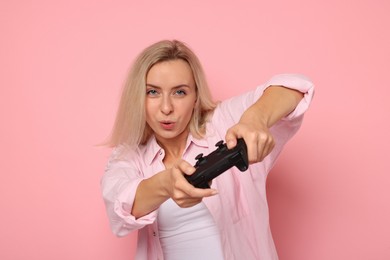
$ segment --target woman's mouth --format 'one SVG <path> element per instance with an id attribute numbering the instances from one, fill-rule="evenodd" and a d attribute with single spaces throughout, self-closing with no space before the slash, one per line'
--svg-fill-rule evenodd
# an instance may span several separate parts
<path id="1" fill-rule="evenodd" d="M 160 123 L 161 127 L 166 130 L 172 130 L 174 128 L 175 124 L 174 122 L 168 121 L 163 121 L 161 122 Z"/>

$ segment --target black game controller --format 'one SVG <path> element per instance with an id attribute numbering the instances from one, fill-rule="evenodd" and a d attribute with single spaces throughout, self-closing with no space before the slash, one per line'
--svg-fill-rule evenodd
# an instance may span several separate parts
<path id="1" fill-rule="evenodd" d="M 237 144 L 233 149 L 228 149 L 226 145 L 222 140 L 216 143 L 217 149 L 208 155 L 204 157 L 202 153 L 195 157 L 197 161 L 195 165 L 196 171 L 191 175 L 186 175 L 185 177 L 190 184 L 197 188 L 210 188 L 209 183 L 210 181 L 235 165 L 240 171 L 244 171 L 248 169 L 248 162 L 247 147 L 243 139 L 237 139 Z"/>

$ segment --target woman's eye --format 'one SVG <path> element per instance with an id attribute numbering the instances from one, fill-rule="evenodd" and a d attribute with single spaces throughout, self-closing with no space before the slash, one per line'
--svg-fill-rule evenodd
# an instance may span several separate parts
<path id="1" fill-rule="evenodd" d="M 147 95 L 153 95 L 151 96 L 156 95 L 159 93 L 155 90 L 153 89 L 152 89 L 148 90 L 147 91 Z"/>
<path id="2" fill-rule="evenodd" d="M 183 90 L 178 90 L 174 93 L 177 95 L 186 95 L 186 92 Z"/>

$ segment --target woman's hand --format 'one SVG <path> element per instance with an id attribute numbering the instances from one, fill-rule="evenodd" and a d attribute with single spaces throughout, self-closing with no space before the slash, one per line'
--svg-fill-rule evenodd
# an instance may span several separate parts
<path id="1" fill-rule="evenodd" d="M 165 181 L 164 186 L 169 197 L 175 201 L 177 205 L 183 208 L 190 207 L 195 205 L 201 202 L 204 197 L 212 196 L 217 194 L 217 191 L 214 189 L 204 189 L 196 188 L 189 183 L 185 178 L 184 175 L 190 175 L 195 172 L 195 168 L 185 160 L 179 160 L 173 164 L 172 168 L 166 170 L 165 173 L 167 177 Z"/>
<path id="2" fill-rule="evenodd" d="M 250 107 L 242 115 L 239 122 L 228 130 L 225 137 L 228 148 L 233 148 L 236 144 L 238 138 L 242 138 L 245 140 L 248 150 L 248 155 L 249 163 L 261 162 L 273 149 L 275 145 L 274 139 L 269 130 L 271 126 L 294 110 L 302 98 L 304 94 L 296 90 L 287 88 L 279 85 L 273 85 L 266 88 L 266 89 L 261 97 Z"/>
<path id="3" fill-rule="evenodd" d="M 236 146 L 238 138 L 243 138 L 247 146 L 249 164 L 253 163 L 260 162 L 271 152 L 275 145 L 274 139 L 264 121 L 260 117 L 259 115 L 250 114 L 254 111 L 247 110 L 239 122 L 228 130 L 225 139 L 226 139 L 227 147 L 230 149 Z"/>
<path id="4" fill-rule="evenodd" d="M 185 179 L 184 175 L 190 175 L 195 172 L 195 168 L 187 162 L 181 159 L 177 161 L 169 168 L 156 174 L 149 178 L 142 180 L 138 186 L 131 213 L 137 218 L 141 217 L 155 210 L 168 199 L 171 198 L 175 201 L 178 206 L 184 208 L 193 206 L 201 202 L 203 198 L 219 194 L 215 189 L 200 189 L 193 186 Z"/>

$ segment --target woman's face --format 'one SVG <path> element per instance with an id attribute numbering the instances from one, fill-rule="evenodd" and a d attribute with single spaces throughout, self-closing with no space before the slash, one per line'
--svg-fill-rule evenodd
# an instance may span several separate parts
<path id="1" fill-rule="evenodd" d="M 191 118 L 197 97 L 195 83 L 192 71 L 188 63 L 180 59 L 176 60 L 166 61 L 155 64 L 148 73 L 146 79 L 146 120 L 148 124 L 153 130 L 157 140 L 161 142 L 172 140 L 173 138 L 181 140 L 186 139 L 189 132 L 188 125 Z"/>

